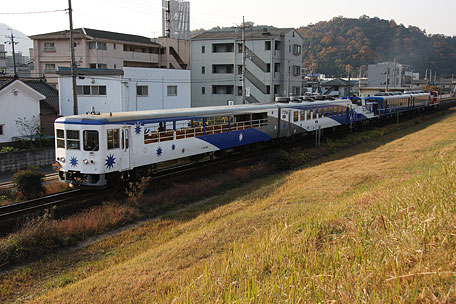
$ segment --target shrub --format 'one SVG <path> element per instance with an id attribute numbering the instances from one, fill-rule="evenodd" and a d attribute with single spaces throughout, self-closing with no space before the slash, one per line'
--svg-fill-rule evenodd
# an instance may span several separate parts
<path id="1" fill-rule="evenodd" d="M 7 146 L 3 147 L 0 150 L 0 152 L 13 152 L 18 150 L 18 149 L 13 147 Z"/>
<path id="2" fill-rule="evenodd" d="M 43 176 L 36 167 L 31 167 L 27 169 L 19 171 L 13 175 L 12 180 L 16 186 L 18 191 L 22 193 L 25 199 L 30 199 L 38 197 L 43 191 L 42 180 Z"/>

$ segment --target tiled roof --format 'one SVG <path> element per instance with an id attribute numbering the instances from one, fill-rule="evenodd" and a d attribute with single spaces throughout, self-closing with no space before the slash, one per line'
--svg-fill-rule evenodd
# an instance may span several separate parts
<path id="1" fill-rule="evenodd" d="M 267 31 L 261 28 L 256 29 L 245 29 L 245 35 L 246 39 L 267 39 L 271 37 L 275 37 L 283 35 L 292 30 L 295 30 L 292 28 L 267 28 Z M 242 31 L 239 29 L 234 29 L 232 30 L 210 31 L 206 31 L 192 38 L 192 40 L 217 39 L 242 39 Z"/>
<path id="2" fill-rule="evenodd" d="M 132 42 L 146 44 L 159 46 L 159 44 L 154 42 L 150 38 L 142 36 L 113 32 L 93 29 L 87 28 L 78 28 L 73 31 L 79 34 L 101 39 L 123 41 L 128 42 Z M 68 37 L 68 32 L 70 32 L 68 30 L 41 34 L 30 36 L 31 39 L 37 39 L 41 38 L 44 39 L 48 36 L 63 36 Z"/>
<path id="3" fill-rule="evenodd" d="M 17 80 L 21 81 L 46 97 L 43 101 L 50 109 L 56 113 L 60 112 L 59 111 L 59 97 L 58 90 L 48 84 L 44 79 L 38 78 L 23 78 L 16 76 L 9 76 L 11 77 L 0 78 L 0 91 L 12 83 Z"/>

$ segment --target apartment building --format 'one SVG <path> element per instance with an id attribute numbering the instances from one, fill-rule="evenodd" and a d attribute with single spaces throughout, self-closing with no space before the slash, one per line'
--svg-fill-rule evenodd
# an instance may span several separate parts
<path id="1" fill-rule="evenodd" d="M 302 59 L 302 49 L 303 39 L 295 29 L 291 28 L 280 29 L 270 28 L 247 28 L 245 32 L 245 103 L 272 103 L 276 97 L 283 96 L 300 95 L 302 83 L 301 73 Z M 192 103 L 193 107 L 244 103 L 242 96 L 243 45 L 242 32 L 239 28 L 227 31 L 206 31 L 194 37 L 191 41 L 191 67 L 192 89 Z"/>
<path id="2" fill-rule="evenodd" d="M 187 69 L 190 61 L 189 51 L 190 47 L 189 41 L 169 38 L 160 38 L 152 39 L 147 37 L 85 28 L 79 28 L 74 30 L 75 57 L 78 68 L 107 69 L 122 69 L 126 67 L 160 68 L 173 69 Z M 30 37 L 33 41 L 33 48 L 31 52 L 31 57 L 34 61 L 34 75 L 44 76 L 52 86 L 58 87 L 58 77 L 56 73 L 59 67 L 70 67 L 71 63 L 69 30 L 36 35 Z"/>
<path id="3" fill-rule="evenodd" d="M 412 82 L 419 79 L 419 73 L 414 73 L 412 67 L 408 65 L 398 63 L 394 61 L 390 61 L 386 62 L 368 65 L 368 87 L 383 87 L 396 88 L 409 87 L 414 83 Z"/>
<path id="4" fill-rule="evenodd" d="M 5 74 L 7 69 L 7 61 L 6 56 L 5 45 L 1 44 L 0 45 L 0 74 Z"/>

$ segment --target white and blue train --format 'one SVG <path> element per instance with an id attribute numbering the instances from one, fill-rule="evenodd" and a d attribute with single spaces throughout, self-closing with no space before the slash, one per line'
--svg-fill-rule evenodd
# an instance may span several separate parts
<path id="1" fill-rule="evenodd" d="M 79 185 L 94 186 L 105 186 L 110 179 L 127 178 L 133 174 L 147 172 L 161 164 L 178 161 L 185 158 L 211 155 L 218 151 L 229 150 L 241 146 L 271 141 L 280 138 L 303 134 L 320 129 L 330 128 L 387 115 L 399 104 L 402 111 L 431 106 L 430 94 L 413 93 L 401 96 L 409 101 L 393 102 L 394 96 L 380 96 L 356 100 L 343 99 L 293 103 L 261 104 L 131 112 L 77 115 L 59 118 L 55 121 L 56 166 L 61 180 Z M 418 104 L 417 100 L 424 99 L 424 95 L 428 101 Z"/>

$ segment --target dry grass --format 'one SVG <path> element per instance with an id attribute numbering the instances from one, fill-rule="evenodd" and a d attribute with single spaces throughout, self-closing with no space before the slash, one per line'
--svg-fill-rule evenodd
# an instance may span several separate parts
<path id="1" fill-rule="evenodd" d="M 48 183 L 43 186 L 44 190 L 43 196 L 48 195 L 49 195 L 65 191 L 69 189 L 69 187 L 67 183 L 58 181 L 53 181 Z"/>
<path id="2" fill-rule="evenodd" d="M 176 303 L 257 302 L 262 303 L 301 302 L 408 302 L 455 301 L 454 276 L 456 262 L 454 230 L 455 216 L 455 169 L 451 162 L 455 160 L 456 119 L 454 115 L 441 122 L 392 142 L 386 138 L 329 156 L 324 163 L 315 163 L 293 173 L 258 180 L 200 204 L 196 204 L 136 228 L 106 238 L 73 254 L 43 261 L 31 268 L 20 268 L 9 276 L 16 279 L 7 286 L 7 278 L 1 275 L 2 287 L 12 291 L 13 286 L 29 285 L 31 279 L 42 275 L 42 281 L 29 288 L 28 294 L 38 296 L 30 300 L 39 303 L 135 303 L 149 302 Z"/>

